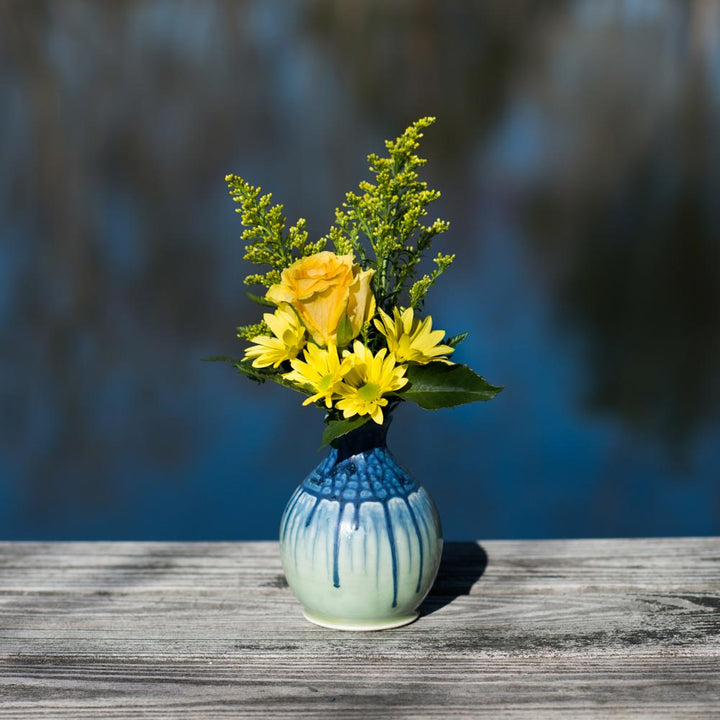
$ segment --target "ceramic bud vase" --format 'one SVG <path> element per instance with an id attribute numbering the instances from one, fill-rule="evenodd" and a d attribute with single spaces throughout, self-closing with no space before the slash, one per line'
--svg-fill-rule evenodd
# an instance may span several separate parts
<path id="1" fill-rule="evenodd" d="M 371 421 L 337 440 L 328 455 L 297 489 L 289 501 L 281 520 L 280 543 L 282 561 L 288 584 L 302 604 L 306 619 L 321 626 L 344 630 L 377 630 L 396 627 L 412 622 L 417 616 L 417 608 L 428 593 L 436 577 L 442 550 L 441 524 L 434 504 L 428 493 L 398 465 L 386 446 L 389 417 L 382 427 Z"/>

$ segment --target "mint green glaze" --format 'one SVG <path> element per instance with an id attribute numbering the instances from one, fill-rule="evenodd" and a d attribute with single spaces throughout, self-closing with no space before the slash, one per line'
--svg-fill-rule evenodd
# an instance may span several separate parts
<path id="1" fill-rule="evenodd" d="M 442 550 L 441 528 L 437 511 L 428 493 L 397 465 L 384 443 L 386 428 L 364 426 L 343 440 L 293 494 L 281 521 L 281 558 L 289 585 L 304 607 L 306 619 L 321 625 L 350 630 L 368 630 L 400 626 L 417 618 L 417 608 L 428 593 L 437 574 Z"/>

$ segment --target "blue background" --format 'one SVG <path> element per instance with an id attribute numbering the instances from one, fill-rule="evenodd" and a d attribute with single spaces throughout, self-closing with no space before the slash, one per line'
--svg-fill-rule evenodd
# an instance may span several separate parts
<path id="1" fill-rule="evenodd" d="M 295 485 L 318 463 L 322 413 L 280 387 L 256 386 L 223 365 L 200 362 L 207 355 L 243 353 L 234 327 L 256 320 L 257 308 L 245 298 L 242 229 L 222 179 L 234 171 L 283 202 L 290 222 L 303 215 L 314 237 L 326 233 L 336 206 L 367 174 L 365 158 L 423 114 L 439 117 L 424 139 L 425 179 L 444 193 L 432 213 L 452 222 L 436 249 L 456 253 L 459 259 L 428 298 L 427 310 L 448 333 L 471 332 L 455 356 L 506 389 L 495 401 L 431 413 L 401 406 L 388 441 L 398 459 L 436 497 L 448 539 L 719 534 L 720 530 L 720 202 L 720 8 L 714 2 L 485 2 L 173 1 L 5 1 L 0 8 L 0 537 L 7 539 L 266 539 L 276 537 L 280 514 Z"/>

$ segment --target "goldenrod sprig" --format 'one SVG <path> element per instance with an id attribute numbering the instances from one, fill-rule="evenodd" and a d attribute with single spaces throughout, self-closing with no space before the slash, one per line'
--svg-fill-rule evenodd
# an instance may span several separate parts
<path id="1" fill-rule="evenodd" d="M 379 306 L 388 311 L 400 301 L 402 294 L 417 274 L 417 266 L 430 246 L 433 238 L 448 229 L 448 223 L 439 219 L 426 226 L 421 221 L 427 214 L 427 206 L 441 196 L 439 192 L 428 188 L 426 183 L 419 180 L 417 170 L 427 162 L 416 154 L 423 129 L 432 124 L 436 118 L 426 117 L 414 122 L 396 141 L 386 141 L 388 156 L 368 155 L 370 170 L 375 176 L 375 183 L 364 181 L 358 186 L 362 194 L 349 192 L 341 209 L 336 210 L 336 222 L 327 237 L 340 253 L 352 252 L 365 268 L 369 264 L 361 236 L 365 237 L 375 256 L 374 266 L 377 270 L 373 284 Z M 452 256 L 440 255 L 436 261 L 437 269 L 414 285 L 414 292 L 410 298 L 410 305 L 415 308 L 421 304 L 425 294 L 452 261 Z"/>
<path id="2" fill-rule="evenodd" d="M 286 218 L 283 214 L 283 205 L 271 205 L 272 193 L 261 195 L 261 187 L 254 187 L 237 175 L 229 174 L 225 178 L 234 201 L 242 206 L 235 211 L 241 214 L 241 221 L 245 228 L 241 237 L 246 243 L 246 252 L 243 258 L 255 264 L 268 265 L 271 269 L 263 273 L 248 274 L 244 282 L 248 285 L 261 285 L 267 288 L 279 282 L 282 270 L 290 265 L 294 260 L 317 253 L 324 248 L 326 242 L 324 238 L 314 242 L 308 242 L 308 234 L 305 229 L 306 220 L 301 218 L 285 232 Z"/>
<path id="3" fill-rule="evenodd" d="M 236 327 L 238 338 L 250 340 L 261 335 L 265 335 L 269 332 L 269 328 L 265 322 L 261 321 L 260 323 Z"/>
<path id="4" fill-rule="evenodd" d="M 413 284 L 410 289 L 410 308 L 416 308 L 421 307 L 425 296 L 428 291 L 435 283 L 438 278 L 454 261 L 455 255 L 448 255 L 440 253 L 433 260 L 437 267 L 429 274 L 427 274 Z"/>

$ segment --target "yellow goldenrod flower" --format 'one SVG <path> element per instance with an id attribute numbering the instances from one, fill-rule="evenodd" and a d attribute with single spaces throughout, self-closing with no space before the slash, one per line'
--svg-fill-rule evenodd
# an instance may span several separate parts
<path id="1" fill-rule="evenodd" d="M 376 301 L 369 287 L 375 269 L 362 271 L 359 265 L 353 263 L 353 254 L 339 255 L 329 251 L 323 251 L 300 259 L 284 269 L 281 275 L 281 282 L 270 287 L 266 295 L 267 299 L 274 303 L 289 302 L 297 312 L 315 343 L 321 346 L 345 346 L 359 334 L 364 323 L 368 322 L 375 313 Z"/>
<path id="2" fill-rule="evenodd" d="M 448 345 L 440 344 L 446 334 L 441 330 L 432 331 L 432 317 L 428 316 L 422 320 L 414 317 L 414 309 L 410 308 L 400 311 L 396 306 L 393 310 L 394 319 L 379 308 L 380 320 L 374 320 L 376 328 L 385 336 L 389 352 L 394 353 L 398 362 L 415 362 L 421 364 L 426 364 L 432 361 L 440 361 L 451 364 L 446 355 L 455 351 Z"/>
<path id="3" fill-rule="evenodd" d="M 257 335 L 253 340 L 253 345 L 246 349 L 244 359 L 252 359 L 253 367 L 261 368 L 271 366 L 276 369 L 282 362 L 295 358 L 305 345 L 305 329 L 297 315 L 290 305 L 282 303 L 274 313 L 264 313 L 263 318 L 275 337 Z"/>
<path id="4" fill-rule="evenodd" d="M 292 371 L 284 374 L 283 378 L 303 387 L 308 387 L 315 393 L 305 400 L 303 406 L 319 400 L 324 400 L 326 407 L 331 409 L 333 398 L 338 387 L 343 380 L 344 374 L 351 365 L 349 361 L 340 361 L 336 348 L 331 344 L 327 349 L 322 348 L 310 342 L 305 349 L 304 354 L 305 361 L 297 359 L 291 359 Z"/>
<path id="5" fill-rule="evenodd" d="M 359 341 L 355 341 L 352 354 L 346 350 L 344 362 L 349 362 L 349 367 L 341 384 L 335 389 L 340 398 L 336 403 L 336 407 L 343 412 L 345 419 L 357 415 L 370 415 L 374 422 L 382 424 L 384 419 L 382 408 L 388 405 L 388 399 L 384 396 L 400 389 L 409 382 L 404 376 L 406 367 L 396 365 L 396 358 L 392 353 L 388 354 L 384 347 L 375 355 Z"/>

